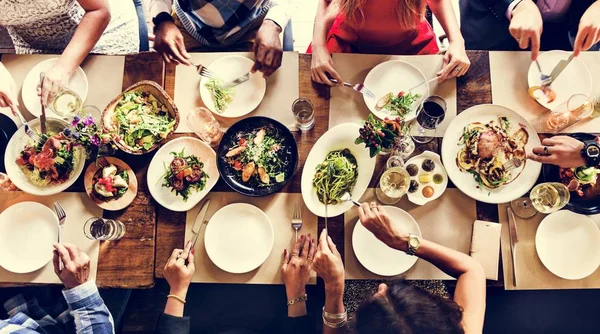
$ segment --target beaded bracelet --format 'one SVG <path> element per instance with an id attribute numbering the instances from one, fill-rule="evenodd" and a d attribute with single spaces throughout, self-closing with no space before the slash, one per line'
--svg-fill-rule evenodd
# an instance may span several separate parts
<path id="1" fill-rule="evenodd" d="M 307 301 L 307 294 L 302 295 L 304 296 L 300 296 L 294 299 L 288 300 L 287 302 L 287 306 L 290 306 L 298 303 Z"/>

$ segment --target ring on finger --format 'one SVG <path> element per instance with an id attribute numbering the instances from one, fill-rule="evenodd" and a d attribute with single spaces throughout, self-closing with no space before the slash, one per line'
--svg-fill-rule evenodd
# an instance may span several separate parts
<path id="1" fill-rule="evenodd" d="M 292 252 L 291 257 L 299 257 L 299 254 L 297 253 L 293 253 Z"/>
<path id="2" fill-rule="evenodd" d="M 460 73 L 461 69 L 458 67 L 457 67 L 453 70 L 455 71 L 459 73 Z"/>
<path id="3" fill-rule="evenodd" d="M 543 153 L 546 155 L 550 155 L 549 150 L 550 149 L 546 146 L 544 146 L 543 149 Z"/>

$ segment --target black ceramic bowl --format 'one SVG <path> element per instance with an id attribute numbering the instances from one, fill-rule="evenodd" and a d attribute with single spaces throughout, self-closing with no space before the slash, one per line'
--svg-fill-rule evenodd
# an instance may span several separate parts
<path id="1" fill-rule="evenodd" d="M 587 198 L 583 198 L 577 195 L 577 193 L 571 192 L 570 200 L 565 208 L 574 212 L 588 215 L 600 213 L 600 195 Z M 544 164 L 542 168 L 542 174 L 545 182 L 560 182 L 559 171 L 559 166 Z M 593 140 L 596 136 L 586 133 L 574 133 L 568 135 L 581 141 L 588 140 Z"/>
<path id="2" fill-rule="evenodd" d="M 17 126 L 11 118 L 3 114 L 0 114 L 0 172 L 6 173 L 5 164 L 4 159 L 6 148 L 11 138 L 17 130 Z"/>
<path id="3" fill-rule="evenodd" d="M 296 142 L 289 129 L 282 124 L 270 118 L 264 117 L 251 117 L 241 120 L 230 127 L 224 135 L 217 150 L 217 166 L 220 174 L 226 184 L 238 193 L 248 196 L 257 197 L 270 195 L 282 189 L 293 176 L 297 167 L 298 157 L 298 151 Z M 239 133 L 257 131 L 261 128 L 265 128 L 269 134 L 273 134 L 283 139 L 282 148 L 277 156 L 285 162 L 285 178 L 283 182 L 277 183 L 273 183 L 267 186 L 261 184 L 253 177 L 247 182 L 243 182 L 241 176 L 241 172 L 234 169 L 229 162 L 226 155 L 232 147 L 237 146 Z"/>

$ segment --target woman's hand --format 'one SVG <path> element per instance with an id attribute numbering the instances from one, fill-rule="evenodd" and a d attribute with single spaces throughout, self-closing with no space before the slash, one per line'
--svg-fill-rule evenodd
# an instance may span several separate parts
<path id="1" fill-rule="evenodd" d="M 189 241 L 184 249 L 174 249 L 164 268 L 164 276 L 170 287 L 170 294 L 176 295 L 184 299 L 187 294 L 188 289 L 195 271 L 194 252 L 191 248 L 191 241 Z"/>
<path id="2" fill-rule="evenodd" d="M 574 53 L 577 57 L 581 51 L 587 50 L 600 41 L 600 1 L 595 1 L 585 12 L 581 18 L 578 29 L 578 32 L 574 44 Z"/>
<path id="3" fill-rule="evenodd" d="M 583 166 L 587 163 L 581 153 L 581 151 L 584 147 L 584 143 L 570 136 L 555 136 L 551 138 L 546 138 L 542 140 L 542 146 L 533 148 L 532 153 L 528 153 L 528 158 L 541 163 L 557 165 L 557 166 L 565 168 L 573 168 Z M 547 146 L 547 150 L 543 148 Z"/>
<path id="4" fill-rule="evenodd" d="M 62 88 L 64 88 L 68 85 L 72 72 L 61 66 L 56 64 L 41 77 L 37 87 L 37 93 L 41 98 L 42 102 L 44 106 L 48 105 L 56 96 Z"/>
<path id="5" fill-rule="evenodd" d="M 287 298 L 292 299 L 305 295 L 305 287 L 309 280 L 317 247 L 315 240 L 312 240 L 310 233 L 307 236 L 301 235 L 296 241 L 293 247 L 291 254 L 285 249 L 283 255 L 283 262 L 281 270 L 282 277 L 285 285 Z"/>
<path id="6" fill-rule="evenodd" d="M 335 79 L 340 83 L 343 81 L 338 73 L 334 69 L 334 64 L 332 58 L 327 49 L 326 46 L 319 47 L 313 44 L 313 49 L 311 67 L 311 77 L 313 81 L 331 86 L 336 85 L 329 78 Z"/>
<path id="7" fill-rule="evenodd" d="M 0 62 L 0 107 L 18 107 L 18 92 L 16 84 L 14 80 L 10 74 Z"/>
<path id="8" fill-rule="evenodd" d="M 399 229 L 397 225 L 393 224 L 390 218 L 383 208 L 374 202 L 370 204 L 366 203 L 362 203 L 360 208 L 358 209 L 359 219 L 363 226 L 372 233 L 380 240 L 390 247 L 404 251 L 407 249 L 407 244 L 408 234 Z"/>
<path id="9" fill-rule="evenodd" d="M 454 42 L 450 42 L 449 46 L 444 56 L 442 69 L 437 73 L 439 82 L 456 77 L 460 77 L 464 75 L 468 70 L 471 64 L 465 50 L 465 46 L 463 41 L 456 41 Z"/>
<path id="10" fill-rule="evenodd" d="M 320 236 L 319 243 L 315 257 L 313 267 L 316 272 L 324 281 L 326 290 L 340 290 L 343 292 L 345 278 L 344 267 L 341 256 L 331 238 L 327 234 L 327 230 L 324 229 Z"/>
<path id="11" fill-rule="evenodd" d="M 192 57 L 187 52 L 185 47 L 183 35 L 177 26 L 173 22 L 165 21 L 160 24 L 155 33 L 154 38 L 154 49 L 163 56 L 165 62 L 169 63 L 174 62 L 179 64 L 190 65 L 189 59 Z"/>

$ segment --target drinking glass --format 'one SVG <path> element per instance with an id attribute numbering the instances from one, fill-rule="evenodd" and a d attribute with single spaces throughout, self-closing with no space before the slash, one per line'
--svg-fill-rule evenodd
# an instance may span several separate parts
<path id="1" fill-rule="evenodd" d="M 123 223 L 119 221 L 111 219 L 106 219 L 99 217 L 93 217 L 88 219 L 84 225 L 84 234 L 88 239 L 95 240 L 105 240 L 112 241 L 121 239 L 125 233 L 125 227 Z"/>
<path id="2" fill-rule="evenodd" d="M 436 128 L 443 122 L 447 106 L 445 100 L 438 96 L 429 96 L 423 101 L 415 122 L 414 121 L 409 130 L 409 134 L 414 141 L 418 143 L 429 143 L 434 137 L 436 132 Z"/>
<path id="3" fill-rule="evenodd" d="M 534 207 L 530 198 L 519 198 L 511 201 L 510 205 L 515 215 L 521 218 L 526 219 L 530 218 L 534 216 L 538 213 L 537 209 Z"/>
<path id="4" fill-rule="evenodd" d="M 303 98 L 299 98 L 293 102 L 292 107 L 292 111 L 294 115 L 298 128 L 302 131 L 307 131 L 313 128 L 314 124 L 314 107 L 312 103 L 309 99 Z"/>
<path id="5" fill-rule="evenodd" d="M 410 184 L 410 176 L 404 167 L 393 167 L 386 170 L 382 175 L 376 190 L 376 195 L 379 201 L 389 205 L 397 203 L 407 192 Z"/>
<path id="6" fill-rule="evenodd" d="M 530 191 L 530 197 L 533 207 L 540 212 L 548 214 L 562 209 L 570 200 L 570 193 L 568 189 L 564 184 L 555 182 L 549 182 L 547 183 L 543 183 L 536 186 Z"/>
<path id="7" fill-rule="evenodd" d="M 207 143 L 212 147 L 216 147 L 219 143 L 224 133 L 219 123 L 208 109 L 199 107 L 187 114 L 186 121 L 188 126 L 199 138 Z"/>
<path id="8" fill-rule="evenodd" d="M 101 123 L 100 121 L 101 117 L 101 113 L 100 109 L 95 106 L 91 105 L 84 105 L 79 113 L 80 117 L 84 118 L 87 117 L 92 117 L 92 118 L 99 127 Z"/>
<path id="9" fill-rule="evenodd" d="M 404 160 L 400 155 L 393 155 L 389 157 L 386 163 L 386 169 L 388 169 L 396 167 L 400 167 L 404 168 L 405 165 Z"/>
<path id="10" fill-rule="evenodd" d="M 51 95 L 47 108 L 57 115 L 65 118 L 76 115 L 81 111 L 83 102 L 80 96 L 75 92 L 67 88 L 62 87 L 56 93 Z"/>
<path id="11" fill-rule="evenodd" d="M 392 155 L 400 156 L 403 160 L 407 160 L 413 153 L 416 149 L 415 144 L 411 137 L 407 135 L 403 135 L 402 138 L 396 139 L 396 143 L 394 148 L 392 152 Z"/>
<path id="12" fill-rule="evenodd" d="M 579 121 L 591 116 L 594 111 L 594 104 L 591 98 L 584 94 L 574 94 L 567 101 L 563 103 L 546 115 L 542 116 L 541 124 L 543 129 L 551 133 L 557 133 Z"/>

